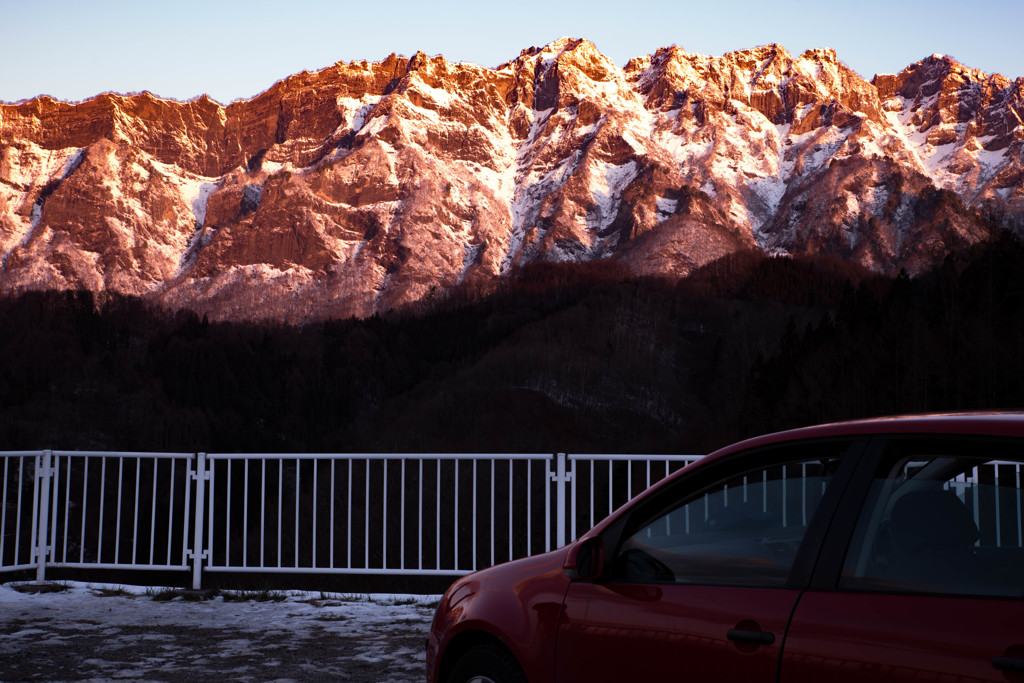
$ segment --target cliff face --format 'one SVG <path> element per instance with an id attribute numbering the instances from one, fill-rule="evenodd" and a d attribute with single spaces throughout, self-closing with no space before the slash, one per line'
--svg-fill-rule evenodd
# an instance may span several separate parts
<path id="1" fill-rule="evenodd" d="M 103 95 L 76 105 L 45 98 L 0 107 L 0 291 L 74 287 L 130 293 L 219 318 L 301 320 L 330 316 L 366 315 L 407 304 L 465 282 L 485 287 L 517 265 L 537 260 L 613 259 L 640 273 L 678 275 L 739 248 L 755 246 L 771 253 L 826 253 L 852 259 L 882 272 L 918 271 L 958 246 L 983 238 L 982 211 L 1016 225 L 1024 214 L 1024 80 L 985 75 L 937 55 L 868 83 L 839 62 L 833 50 L 813 50 L 796 57 L 775 44 L 712 58 L 669 47 L 618 68 L 586 40 L 562 39 L 493 69 L 426 56 L 349 63 L 288 77 L 254 99 L 223 106 L 205 97 L 185 103 L 144 95 Z"/>

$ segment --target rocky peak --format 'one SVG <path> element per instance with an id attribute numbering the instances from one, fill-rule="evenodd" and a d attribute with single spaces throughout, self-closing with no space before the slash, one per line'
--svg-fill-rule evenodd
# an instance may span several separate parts
<path id="1" fill-rule="evenodd" d="M 935 146 L 965 143 L 976 140 L 986 151 L 996 151 L 1015 146 L 1011 153 L 1019 152 L 1024 135 L 1021 124 L 1024 113 L 1024 79 L 1013 82 L 998 74 L 990 76 L 960 64 L 949 57 L 936 54 L 909 66 L 897 75 L 877 75 L 874 80 L 888 111 L 899 112 L 904 123 L 927 135 L 928 142 Z"/>
<path id="2" fill-rule="evenodd" d="M 622 71 L 608 58 L 599 52 L 594 44 L 587 40 L 563 37 L 541 48 L 533 47 L 523 51 L 515 61 L 501 66 L 499 70 L 511 69 L 516 79 L 515 91 L 520 96 L 517 101 L 525 107 L 539 111 L 564 108 L 573 105 L 579 98 L 600 97 L 613 93 L 623 79 Z"/>
<path id="3" fill-rule="evenodd" d="M 634 62 L 629 66 L 640 91 L 646 95 L 649 105 L 661 109 L 671 109 L 682 105 L 683 99 L 712 106 L 719 111 L 732 111 L 735 102 L 755 109 L 776 124 L 793 124 L 801 133 L 819 127 L 823 115 L 829 122 L 838 112 L 842 120 L 850 120 L 856 112 L 876 120 L 880 118 L 879 105 L 875 89 L 837 59 L 833 49 L 809 50 L 796 59 L 779 44 L 771 44 L 715 57 L 690 54 L 677 47 L 659 50 L 648 63 Z"/>
<path id="4" fill-rule="evenodd" d="M 541 53 L 540 57 L 557 52 L 553 62 L 562 70 L 574 69 L 591 81 L 600 82 L 612 81 L 620 77 L 620 71 L 610 59 L 601 53 L 593 43 L 584 39 L 572 39 L 564 38 L 551 44 Z"/>

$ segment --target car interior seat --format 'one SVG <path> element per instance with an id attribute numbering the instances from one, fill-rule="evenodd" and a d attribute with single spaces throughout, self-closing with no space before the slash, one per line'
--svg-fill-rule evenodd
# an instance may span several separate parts
<path id="1" fill-rule="evenodd" d="M 879 565 L 885 567 L 882 578 L 921 589 L 930 589 L 940 592 L 960 592 L 982 579 L 977 572 L 982 568 L 976 560 L 974 543 L 979 539 L 979 530 L 969 509 L 953 492 L 944 490 L 924 490 L 905 493 L 894 503 L 887 531 L 888 561 Z"/>

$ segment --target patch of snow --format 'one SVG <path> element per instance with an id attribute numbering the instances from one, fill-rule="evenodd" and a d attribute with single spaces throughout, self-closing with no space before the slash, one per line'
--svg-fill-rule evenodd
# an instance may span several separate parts
<path id="1" fill-rule="evenodd" d="M 261 165 L 261 170 L 269 175 L 274 175 L 284 170 L 293 168 L 291 164 L 272 161 L 264 159 Z"/>
<path id="2" fill-rule="evenodd" d="M 569 36 L 562 36 L 554 41 L 544 46 L 540 52 L 539 57 L 544 63 L 551 62 L 563 52 L 575 39 Z"/>
<path id="3" fill-rule="evenodd" d="M 937 146 L 933 146 L 927 143 L 918 148 L 918 154 L 922 163 L 927 171 L 933 178 L 937 178 L 945 172 L 944 166 L 950 162 L 958 144 L 954 142 Z"/>
<path id="4" fill-rule="evenodd" d="M 878 138 L 874 136 L 859 139 L 859 142 L 861 146 L 862 154 L 868 157 L 878 157 L 883 158 L 887 156 L 886 152 L 882 148 L 878 143 Z"/>
<path id="5" fill-rule="evenodd" d="M 855 222 L 860 213 L 860 201 L 857 195 L 852 192 L 844 192 L 846 211 L 846 219 L 850 222 Z"/>
<path id="6" fill-rule="evenodd" d="M 539 211 L 537 203 L 531 195 L 537 194 L 539 199 L 540 193 L 531 193 L 531 188 L 523 188 L 517 192 L 510 206 L 512 229 L 509 233 L 509 237 L 500 269 L 501 274 L 507 272 L 513 261 L 522 249 L 527 230 L 532 227 L 538 216 Z"/>
<path id="7" fill-rule="evenodd" d="M 219 183 L 205 181 L 201 181 L 197 183 L 190 183 L 182 188 L 187 191 L 195 188 L 195 194 L 190 197 L 189 194 L 184 195 L 193 213 L 197 225 L 202 226 L 205 224 L 205 215 L 209 197 L 220 187 Z"/>
<path id="8" fill-rule="evenodd" d="M 803 166 L 802 175 L 805 175 L 819 168 L 826 162 L 830 161 L 846 140 L 844 132 L 831 128 L 823 128 L 813 132 L 813 137 L 803 145 Z"/>
<path id="9" fill-rule="evenodd" d="M 483 242 L 474 244 L 470 243 L 465 245 L 465 251 L 463 257 L 462 270 L 458 278 L 458 282 L 462 282 L 471 266 L 478 261 L 485 246 Z"/>
<path id="10" fill-rule="evenodd" d="M 991 170 L 1002 166 L 1006 161 L 1007 148 L 991 151 L 984 149 L 984 144 L 993 139 L 994 136 L 983 138 L 978 138 L 977 141 L 983 147 L 976 151 L 975 155 L 979 164 L 984 166 Z"/>
<path id="11" fill-rule="evenodd" d="M 395 106 L 395 111 L 408 112 L 404 119 L 418 122 L 425 119 L 435 126 L 440 125 L 449 126 L 453 125 L 436 110 L 414 104 L 409 100 L 402 100 Z"/>
<path id="12" fill-rule="evenodd" d="M 53 178 L 61 168 L 61 177 L 66 177 L 70 162 L 77 157 L 80 163 L 84 148 L 46 149 L 32 142 L 20 142 L 18 147 L 4 145 L 0 150 L 0 179 L 16 187 L 27 189 L 40 178 Z"/>
<path id="13" fill-rule="evenodd" d="M 80 166 L 84 158 L 86 152 L 86 148 L 78 148 L 67 161 L 61 176 L 62 180 L 66 178 Z"/>
<path id="14" fill-rule="evenodd" d="M 202 289 L 203 295 L 209 297 L 216 297 L 222 292 L 240 286 L 253 288 L 253 283 L 259 283 L 262 289 L 272 288 L 288 291 L 295 291 L 304 287 L 314 280 L 314 274 L 310 269 L 303 266 L 293 265 L 283 269 L 269 264 L 260 263 L 228 267 L 211 276 L 196 281 L 197 288 Z"/>
<path id="15" fill-rule="evenodd" d="M 206 208 L 210 195 L 221 186 L 224 179 L 200 176 L 184 171 L 174 164 L 163 163 L 147 158 L 148 163 L 162 175 L 165 181 L 178 187 L 182 200 L 190 209 L 193 215 L 195 225 L 202 226 L 205 222 Z"/>
<path id="16" fill-rule="evenodd" d="M 122 585 L 72 583 L 62 592 L 30 594 L 18 592 L 9 584 L 0 585 L 0 613 L 14 617 L 24 624 L 0 640 L 0 660 L 11 662 L 28 651 L 45 647 L 85 648 L 98 637 L 104 646 L 79 662 L 91 680 L 197 680 L 215 678 L 234 680 L 290 680 L 281 674 L 305 678 L 302 670 L 282 670 L 281 649 L 316 651 L 325 639 L 345 644 L 308 660 L 309 674 L 343 681 L 364 670 L 366 661 L 375 662 L 382 676 L 399 682 L 422 680 L 425 656 L 421 649 L 413 652 L 401 642 L 425 639 L 440 595 L 356 594 L 272 590 L 270 600 L 226 600 L 224 595 L 205 600 L 187 600 L 180 596 L 158 601 L 153 598 L 161 589 Z M 211 646 L 199 652 L 181 646 L 189 640 L 180 635 L 198 627 L 209 629 Z"/>
<path id="17" fill-rule="evenodd" d="M 30 222 L 31 229 L 34 230 L 38 227 L 42 217 L 43 204 L 42 200 L 37 200 L 32 206 Z"/>
<path id="18" fill-rule="evenodd" d="M 0 259 L 0 269 L 4 269 L 11 255 L 15 249 L 21 249 L 27 246 L 36 232 L 41 221 L 42 216 L 43 204 L 41 200 L 34 203 L 32 207 L 30 219 L 30 228 L 23 233 L 18 241 L 9 249 L 5 251 Z"/>
<path id="19" fill-rule="evenodd" d="M 529 183 L 523 182 L 514 188 L 513 200 L 509 203 L 512 226 L 500 269 L 500 273 L 505 273 L 523 247 L 527 230 L 533 227 L 539 216 L 540 206 L 540 201 L 548 189 L 541 183 Z"/>
<path id="20" fill-rule="evenodd" d="M 796 61 L 795 65 L 796 69 L 808 76 L 815 81 L 819 80 L 823 69 L 823 65 L 815 60 L 803 57 Z"/>
<path id="21" fill-rule="evenodd" d="M 789 123 L 784 126 L 776 126 L 777 130 L 782 138 L 788 141 L 788 146 L 798 146 L 808 140 L 812 139 L 821 134 L 816 130 L 810 130 L 802 133 L 794 134 L 790 131 L 792 127 Z M 786 130 L 786 134 L 782 135 L 782 130 Z"/>
<path id="22" fill-rule="evenodd" d="M 366 118 L 382 99 L 379 95 L 366 94 L 359 98 L 341 97 L 336 98 L 336 106 L 343 114 L 343 121 L 336 133 L 349 129 L 354 132 L 358 133 L 362 127 Z"/>
<path id="23" fill-rule="evenodd" d="M 378 116 L 371 119 L 369 123 L 367 123 L 360 127 L 357 136 L 374 135 L 380 132 L 385 126 L 389 117 L 383 116 Z"/>
<path id="24" fill-rule="evenodd" d="M 709 156 L 714 148 L 714 140 L 710 137 L 705 137 L 699 141 L 687 140 L 682 136 L 674 134 L 667 134 L 659 139 L 662 149 L 666 150 L 681 168 L 693 165 L 699 160 L 704 159 Z"/>
<path id="25" fill-rule="evenodd" d="M 549 183 L 553 183 L 559 187 L 564 184 L 570 175 L 576 171 L 582 152 L 577 150 L 570 156 L 563 159 L 550 171 L 541 178 L 538 184 Z"/>
<path id="26" fill-rule="evenodd" d="M 889 192 L 885 185 L 877 185 L 870 188 L 868 195 L 868 210 L 873 215 L 880 215 L 882 209 L 888 201 L 889 196 Z"/>
<path id="27" fill-rule="evenodd" d="M 411 87 L 420 93 L 425 95 L 436 105 L 442 108 L 447 109 L 451 108 L 454 99 L 451 93 L 443 89 L 433 87 L 423 81 L 418 75 L 411 79 Z"/>
<path id="28" fill-rule="evenodd" d="M 819 106 L 814 103 L 809 103 L 794 112 L 794 119 L 800 121 L 806 118 L 809 113 L 817 106 Z"/>
<path id="29" fill-rule="evenodd" d="M 900 96 L 898 99 L 904 103 L 901 110 L 897 112 L 886 110 L 884 114 L 897 138 L 908 151 L 921 172 L 927 175 L 929 173 L 921 157 L 921 148 L 927 144 L 924 135 L 918 132 L 914 126 L 908 122 L 913 112 L 908 105 L 913 102 Z"/>
<path id="30" fill-rule="evenodd" d="M 617 214 L 622 192 L 628 184 L 636 175 L 638 169 L 635 161 L 629 161 L 621 165 L 614 165 L 604 162 L 599 162 L 594 165 L 593 172 L 591 176 L 591 196 L 596 206 L 588 213 L 586 221 L 588 229 L 599 232 L 610 225 L 614 220 Z"/>
<path id="31" fill-rule="evenodd" d="M 786 183 L 783 177 L 776 175 L 751 178 L 747 180 L 746 185 L 765 205 L 766 214 L 762 220 L 758 221 L 758 227 L 774 215 L 787 189 Z"/>
<path id="32" fill-rule="evenodd" d="M 642 155 L 646 153 L 647 149 L 647 145 L 636 137 L 628 128 L 622 133 L 622 138 L 632 150 L 635 154 Z"/>
<path id="33" fill-rule="evenodd" d="M 519 150 L 520 155 L 527 154 L 539 135 L 544 131 L 544 127 L 548 125 L 548 121 L 555 110 L 552 106 L 545 110 L 535 110 L 530 113 L 532 118 L 529 124 L 529 131 Z"/>
<path id="34" fill-rule="evenodd" d="M 674 215 L 678 207 L 678 200 L 674 199 L 668 199 L 664 197 L 657 197 L 656 202 L 657 210 L 661 213 L 669 216 Z"/>
<path id="35" fill-rule="evenodd" d="M 356 112 L 351 123 L 352 130 L 357 132 L 361 130 L 366 118 L 376 105 L 379 100 L 362 105 Z"/>

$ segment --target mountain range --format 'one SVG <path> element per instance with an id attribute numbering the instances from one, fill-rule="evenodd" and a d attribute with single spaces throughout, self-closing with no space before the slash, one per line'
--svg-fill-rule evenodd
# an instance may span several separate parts
<path id="1" fill-rule="evenodd" d="M 522 266 L 543 261 L 610 261 L 638 276 L 679 278 L 723 256 L 749 249 L 776 255 L 827 255 L 885 274 L 921 272 L 960 248 L 985 240 L 996 226 L 1024 233 L 1024 79 L 985 74 L 938 54 L 867 82 L 826 48 L 793 55 L 776 43 L 711 58 L 671 46 L 618 67 L 584 39 L 562 38 L 492 69 L 425 55 L 343 63 L 286 78 L 252 99 L 222 105 L 206 96 L 183 103 L 148 94 L 105 94 L 74 104 L 43 97 L 0 106 L 0 294 L 46 289 L 79 289 L 136 296 L 169 309 L 190 309 L 213 319 L 300 321 L 370 315 L 416 304 L 455 290 L 486 292 Z"/>

